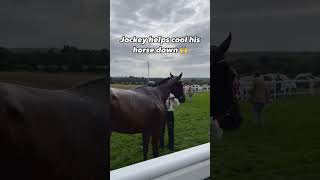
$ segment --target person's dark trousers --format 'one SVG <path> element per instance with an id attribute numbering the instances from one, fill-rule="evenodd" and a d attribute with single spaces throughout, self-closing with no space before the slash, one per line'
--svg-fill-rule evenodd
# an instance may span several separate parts
<path id="1" fill-rule="evenodd" d="M 167 124 L 168 132 L 168 137 L 169 141 L 168 142 L 168 146 L 170 150 L 174 150 L 174 115 L 172 111 L 167 111 L 167 115 L 166 122 L 162 128 L 162 137 L 160 139 L 160 147 L 163 147 L 164 145 L 164 141 L 165 127 Z"/>

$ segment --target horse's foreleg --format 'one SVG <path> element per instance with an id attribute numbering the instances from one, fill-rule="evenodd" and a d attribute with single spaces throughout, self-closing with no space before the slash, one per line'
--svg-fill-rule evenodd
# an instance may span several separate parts
<path id="1" fill-rule="evenodd" d="M 143 135 L 143 154 L 144 160 L 147 160 L 148 148 L 150 137 L 150 135 L 149 134 L 144 132 Z"/>
<path id="2" fill-rule="evenodd" d="M 160 132 L 161 130 L 160 129 L 158 130 L 157 131 L 153 133 L 152 138 L 152 143 L 153 153 L 153 157 L 158 157 L 159 155 L 159 146 Z"/>

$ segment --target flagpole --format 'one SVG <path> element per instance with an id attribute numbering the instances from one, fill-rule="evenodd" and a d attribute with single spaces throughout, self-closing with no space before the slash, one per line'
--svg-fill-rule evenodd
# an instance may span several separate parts
<path id="1" fill-rule="evenodd" d="M 149 82 L 149 68 L 150 64 L 149 66 L 149 61 L 147 61 L 148 73 L 148 84 Z"/>

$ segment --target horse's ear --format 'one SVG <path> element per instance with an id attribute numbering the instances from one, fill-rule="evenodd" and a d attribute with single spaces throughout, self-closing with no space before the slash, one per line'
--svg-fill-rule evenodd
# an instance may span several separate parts
<path id="1" fill-rule="evenodd" d="M 180 80 L 181 78 L 183 73 L 181 72 L 182 73 L 178 76 Z"/>
<path id="2" fill-rule="evenodd" d="M 229 32 L 229 34 L 227 38 L 218 46 L 220 47 L 218 47 L 222 54 L 225 54 L 229 48 L 231 43 L 232 37 L 231 32 Z"/>
<path id="3" fill-rule="evenodd" d="M 170 71 L 170 76 L 173 77 L 174 77 L 171 73 Z"/>

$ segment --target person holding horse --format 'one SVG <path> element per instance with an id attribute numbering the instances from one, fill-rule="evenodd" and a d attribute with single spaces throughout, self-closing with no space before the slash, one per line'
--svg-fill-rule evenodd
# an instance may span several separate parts
<path id="1" fill-rule="evenodd" d="M 168 146 L 171 151 L 175 150 L 174 149 L 174 112 L 174 107 L 180 105 L 179 100 L 171 93 L 170 92 L 169 96 L 166 101 L 166 106 L 167 110 L 166 117 L 166 122 L 168 130 Z M 163 133 L 162 134 L 164 137 L 165 128 L 165 124 L 162 128 Z M 160 147 L 163 147 L 163 142 L 161 142 Z"/>
<path id="2" fill-rule="evenodd" d="M 263 126 L 264 121 L 263 118 L 262 114 L 265 106 L 268 101 L 268 92 L 267 87 L 262 76 L 259 72 L 255 72 L 254 75 L 253 83 L 253 87 L 251 90 L 251 101 L 253 108 L 253 112 L 255 116 L 255 123 L 259 126 Z"/>

